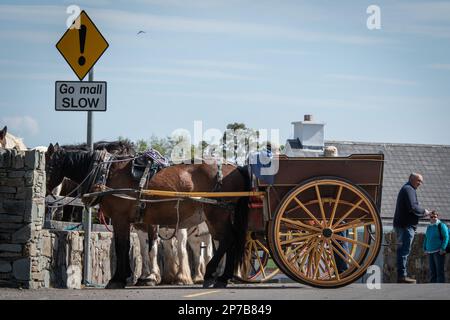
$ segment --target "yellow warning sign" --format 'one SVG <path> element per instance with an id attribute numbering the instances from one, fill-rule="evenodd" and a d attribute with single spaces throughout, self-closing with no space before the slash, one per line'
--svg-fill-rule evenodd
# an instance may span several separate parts
<path id="1" fill-rule="evenodd" d="M 74 21 L 72 25 L 64 34 L 56 45 L 57 48 L 80 80 L 81 81 L 105 51 L 109 45 L 85 11 L 83 10 L 80 14 Z"/>

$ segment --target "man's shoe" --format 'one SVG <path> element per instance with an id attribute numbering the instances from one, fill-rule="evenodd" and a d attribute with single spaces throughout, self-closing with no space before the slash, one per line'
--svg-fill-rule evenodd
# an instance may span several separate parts
<path id="1" fill-rule="evenodd" d="M 400 283 L 415 284 L 418 282 L 414 279 L 407 277 L 401 277 L 403 278 L 399 278 L 397 282 Z"/>

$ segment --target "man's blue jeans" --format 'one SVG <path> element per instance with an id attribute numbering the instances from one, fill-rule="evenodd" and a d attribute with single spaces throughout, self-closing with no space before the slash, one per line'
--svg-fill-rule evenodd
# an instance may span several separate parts
<path id="1" fill-rule="evenodd" d="M 414 238 L 415 230 L 412 226 L 404 228 L 400 228 L 396 227 L 395 230 L 397 237 L 397 245 L 398 243 L 397 251 L 397 272 L 398 278 L 403 278 L 407 276 L 407 261 L 411 250 L 411 246 Z"/>
<path id="2" fill-rule="evenodd" d="M 440 252 L 437 252 L 429 254 L 429 260 L 430 278 L 430 282 L 433 283 L 445 283 L 445 272 L 444 268 L 445 262 L 445 255 L 442 255 L 438 253 Z"/>

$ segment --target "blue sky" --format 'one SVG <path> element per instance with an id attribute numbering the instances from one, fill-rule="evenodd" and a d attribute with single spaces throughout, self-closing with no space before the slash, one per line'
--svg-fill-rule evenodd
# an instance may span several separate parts
<path id="1" fill-rule="evenodd" d="M 188 0 L 10 1 L 0 0 L 0 111 L 0 127 L 6 124 L 12 134 L 23 137 L 26 146 L 47 145 L 51 142 L 70 143 L 83 142 L 86 138 L 86 114 L 79 112 L 55 112 L 54 107 L 54 81 L 78 79 L 54 46 L 66 30 L 67 6 L 75 4 L 87 12 L 109 43 L 109 48 L 95 66 L 95 80 L 108 81 L 108 112 L 94 114 L 94 140 L 111 140 L 123 135 L 133 140 L 149 138 L 153 134 L 164 137 L 180 127 L 192 131 L 196 120 L 202 120 L 204 129 L 213 128 L 224 129 L 228 122 L 242 122 L 255 129 L 280 129 L 281 142 L 293 135 L 291 121 L 303 120 L 303 114 L 313 114 L 316 120 L 326 122 L 325 139 L 332 140 L 441 144 L 450 144 L 449 122 L 450 114 L 450 1 L 350 1 Z M 377 4 L 381 10 L 381 30 L 369 30 L 366 25 L 368 5 Z M 137 35 L 140 29 L 147 33 Z"/>

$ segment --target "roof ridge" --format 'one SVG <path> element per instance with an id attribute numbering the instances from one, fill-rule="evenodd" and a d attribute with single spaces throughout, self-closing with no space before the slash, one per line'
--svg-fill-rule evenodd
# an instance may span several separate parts
<path id="1" fill-rule="evenodd" d="M 406 146 L 435 147 L 446 148 L 450 148 L 450 145 L 429 144 L 422 144 L 404 143 L 400 143 L 380 142 L 373 142 L 353 141 L 348 141 L 330 140 L 326 140 L 323 142 L 328 143 L 335 143 L 353 145 L 375 145 L 380 146 L 378 145 L 389 146 Z"/>

